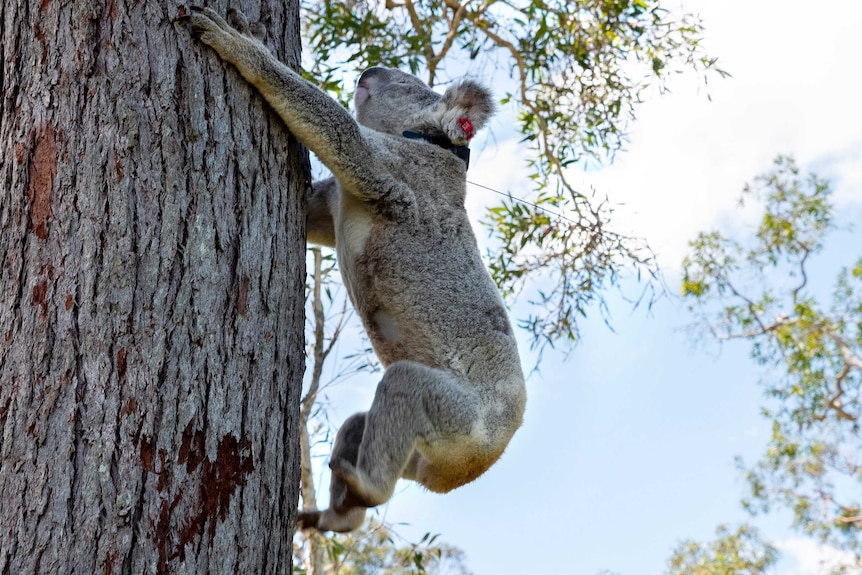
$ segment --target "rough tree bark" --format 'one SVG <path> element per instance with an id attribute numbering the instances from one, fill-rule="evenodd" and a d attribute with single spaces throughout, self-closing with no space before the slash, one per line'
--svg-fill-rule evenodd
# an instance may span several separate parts
<path id="1" fill-rule="evenodd" d="M 307 155 L 239 76 L 173 21 L 180 4 L 162 1 L 89 0 L 70 2 L 2 0 L 0 170 L 4 188 L 0 210 L 0 573 L 290 573 L 299 465 L 297 418 L 303 366 L 304 221 L 301 197 L 307 183 Z M 268 26 L 270 45 L 285 63 L 299 64 L 298 1 L 281 0 L 261 6 L 249 0 L 231 2 Z M 212 7 L 225 12 L 224 0 Z"/>

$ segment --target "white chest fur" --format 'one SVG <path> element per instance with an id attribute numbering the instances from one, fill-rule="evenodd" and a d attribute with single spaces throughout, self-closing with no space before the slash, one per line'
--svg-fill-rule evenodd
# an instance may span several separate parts
<path id="1" fill-rule="evenodd" d="M 365 205 L 350 194 L 342 194 L 340 208 L 337 220 L 337 246 L 342 258 L 346 256 L 352 260 L 359 256 L 363 251 L 367 240 L 372 228 L 373 219 Z"/>

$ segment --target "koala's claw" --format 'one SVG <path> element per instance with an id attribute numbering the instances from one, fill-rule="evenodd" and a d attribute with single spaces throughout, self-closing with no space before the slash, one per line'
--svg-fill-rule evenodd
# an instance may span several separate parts
<path id="1" fill-rule="evenodd" d="M 233 27 L 241 33 L 245 35 L 250 34 L 250 26 L 248 18 L 239 10 L 232 8 L 227 11 L 228 18 Z"/>
<path id="2" fill-rule="evenodd" d="M 186 12 L 182 6 L 180 9 L 180 15 L 174 20 L 185 25 L 194 38 L 200 39 L 203 34 L 209 32 L 218 32 L 221 27 L 220 18 L 214 11 L 192 4 L 189 8 L 190 12 Z"/>
<path id="3" fill-rule="evenodd" d="M 254 22 L 249 24 L 249 29 L 250 33 L 259 41 L 263 41 L 266 35 L 266 27 L 260 22 Z"/>
<path id="4" fill-rule="evenodd" d="M 232 28 L 225 19 L 220 16 L 217 12 L 209 8 L 195 5 L 191 5 L 190 10 L 199 16 L 210 20 L 212 24 L 215 24 L 215 27 L 219 28 L 225 31 L 230 31 Z"/>
<path id="5" fill-rule="evenodd" d="M 252 37 L 260 41 L 265 37 L 266 31 L 265 26 L 258 22 L 250 23 L 244 13 L 237 9 L 229 9 L 227 15 L 228 21 L 210 8 L 194 5 L 190 5 L 188 13 L 183 5 L 179 8 L 179 14 L 174 21 L 185 25 L 194 38 L 198 39 L 214 47 L 229 45 L 232 38 L 235 42 L 239 36 Z"/>

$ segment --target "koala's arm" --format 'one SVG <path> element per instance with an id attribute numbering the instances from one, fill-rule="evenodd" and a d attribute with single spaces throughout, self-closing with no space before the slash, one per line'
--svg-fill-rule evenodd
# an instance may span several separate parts
<path id="1" fill-rule="evenodd" d="M 307 210 L 307 217 L 306 222 L 307 242 L 330 247 L 335 247 L 335 233 L 332 209 L 337 209 L 338 197 L 337 180 L 333 177 L 322 180 L 313 183 L 306 198 Z"/>
<path id="2" fill-rule="evenodd" d="M 178 21 L 186 23 L 201 41 L 215 49 L 222 59 L 234 65 L 247 81 L 254 85 L 283 120 L 293 134 L 309 148 L 353 194 L 366 201 L 382 200 L 388 194 L 400 195 L 404 192 L 380 167 L 357 122 L 343 106 L 276 59 L 260 40 L 250 34 L 249 23 L 242 13 L 234 10 L 229 13 L 236 29 L 210 8 L 192 7 L 189 14 L 181 16 Z"/>

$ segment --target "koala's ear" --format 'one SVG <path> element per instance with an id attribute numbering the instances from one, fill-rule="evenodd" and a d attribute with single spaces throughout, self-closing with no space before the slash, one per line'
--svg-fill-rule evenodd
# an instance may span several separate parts
<path id="1" fill-rule="evenodd" d="M 458 84 L 451 86 L 446 90 L 441 103 L 444 109 L 442 117 L 442 129 L 446 132 L 453 144 L 464 145 L 483 127 L 495 111 L 495 104 L 490 91 L 483 86 L 472 80 L 465 80 Z"/>

